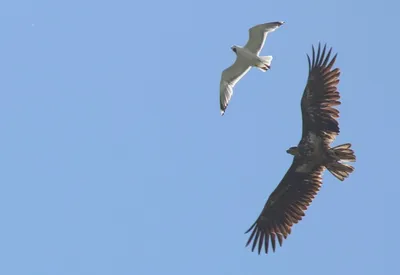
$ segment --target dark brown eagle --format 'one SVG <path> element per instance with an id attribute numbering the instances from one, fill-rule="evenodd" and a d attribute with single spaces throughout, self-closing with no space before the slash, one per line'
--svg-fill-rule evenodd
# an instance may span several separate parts
<path id="1" fill-rule="evenodd" d="M 301 100 L 302 122 L 303 120 L 302 137 L 297 147 L 292 147 L 286 152 L 294 156 L 292 164 L 280 183 L 270 196 L 257 220 L 245 233 L 251 233 L 246 246 L 252 243 L 252 252 L 257 247 L 259 255 L 263 247 L 267 254 L 270 242 L 275 253 L 276 239 L 281 247 L 283 241 L 291 232 L 292 226 L 302 219 L 306 210 L 319 190 L 322 184 L 322 176 L 325 169 L 329 170 L 335 177 L 342 181 L 355 169 L 351 165 L 343 163 L 347 161 L 355 162 L 356 158 L 349 142 L 332 148 L 329 146 L 340 132 L 337 120 L 340 112 L 333 106 L 340 105 L 340 96 L 337 88 L 340 72 L 338 68 L 333 69 L 337 54 L 330 60 L 332 48 L 326 53 L 326 44 L 322 50 L 319 43 L 317 55 L 312 46 L 312 62 L 308 54 L 309 72 L 307 83 Z"/>

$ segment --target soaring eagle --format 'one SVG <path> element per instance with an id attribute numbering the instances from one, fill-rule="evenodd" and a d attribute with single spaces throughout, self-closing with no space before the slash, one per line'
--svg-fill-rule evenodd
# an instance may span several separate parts
<path id="1" fill-rule="evenodd" d="M 337 54 L 330 60 L 332 48 L 326 53 L 326 43 L 321 52 L 321 47 L 319 43 L 317 55 L 312 46 L 312 62 L 307 54 L 309 69 L 308 80 L 301 99 L 302 123 L 302 137 L 297 147 L 292 147 L 286 152 L 294 156 L 292 164 L 280 183 L 270 196 L 257 220 L 245 233 L 251 233 L 246 246 L 252 243 L 252 252 L 257 247 L 259 255 L 263 247 L 267 254 L 270 242 L 275 253 L 277 239 L 281 247 L 283 241 L 291 232 L 291 227 L 305 216 L 305 211 L 310 204 L 322 185 L 322 176 L 325 169 L 329 170 L 335 177 L 342 181 L 354 170 L 352 166 L 342 162 L 355 162 L 356 158 L 350 143 L 344 144 L 331 148 L 330 145 L 339 133 L 338 119 L 339 111 L 333 106 L 340 105 L 340 96 L 337 88 L 340 72 L 338 68 L 333 69 Z"/>

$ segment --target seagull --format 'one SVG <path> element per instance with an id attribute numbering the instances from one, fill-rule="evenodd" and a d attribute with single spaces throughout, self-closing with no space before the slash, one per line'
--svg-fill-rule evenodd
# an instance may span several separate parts
<path id="1" fill-rule="evenodd" d="M 266 23 L 257 25 L 249 29 L 249 39 L 246 45 L 242 47 L 235 45 L 230 48 L 236 55 L 236 60 L 233 65 L 223 71 L 222 74 L 220 84 L 220 106 L 221 116 L 223 116 L 231 98 L 233 93 L 233 89 L 236 83 L 249 71 L 251 67 L 256 67 L 265 73 L 271 66 L 272 56 L 259 56 L 259 54 L 264 45 L 268 33 L 272 32 L 285 23 L 281 21 Z"/>

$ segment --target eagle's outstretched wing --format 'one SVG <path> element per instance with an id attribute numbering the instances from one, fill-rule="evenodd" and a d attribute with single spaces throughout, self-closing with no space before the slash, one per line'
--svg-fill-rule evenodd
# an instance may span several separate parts
<path id="1" fill-rule="evenodd" d="M 305 211 L 310 204 L 322 185 L 322 175 L 325 168 L 321 166 L 310 172 L 296 172 L 297 168 L 305 165 L 301 159 L 294 158 L 293 163 L 282 180 L 270 196 L 257 220 L 245 233 L 252 231 L 246 246 L 252 243 L 252 252 L 257 247 L 259 255 L 264 245 L 265 254 L 268 253 L 269 243 L 271 243 L 273 252 L 275 252 L 276 244 L 276 238 L 281 246 L 283 242 L 291 232 L 292 226 L 300 221 L 305 214 Z"/>
<path id="2" fill-rule="evenodd" d="M 223 71 L 221 76 L 220 87 L 220 107 L 221 115 L 223 115 L 226 109 L 233 94 L 233 89 L 237 82 L 249 71 L 251 67 L 247 65 L 247 63 L 243 60 L 241 56 L 237 56 L 236 60 L 233 65 Z"/>
<path id="3" fill-rule="evenodd" d="M 324 138 L 325 143 L 331 143 L 339 133 L 340 131 L 337 119 L 339 116 L 339 112 L 334 106 L 341 104 L 340 100 L 340 95 L 337 88 L 339 81 L 340 72 L 339 68 L 332 69 L 336 59 L 337 54 L 331 59 L 330 59 L 332 48 L 326 53 L 326 43 L 321 53 L 321 46 L 319 43 L 317 55 L 315 55 L 314 45 L 312 48 L 312 61 L 308 55 L 307 55 L 309 66 L 309 74 L 306 86 L 301 100 L 301 104 L 303 127 L 302 136 L 304 137 L 311 131 Z"/>
<path id="4" fill-rule="evenodd" d="M 283 21 L 279 21 L 277 22 L 273 22 L 261 24 L 255 26 L 249 29 L 249 37 L 248 41 L 244 47 L 251 51 L 253 53 L 258 55 L 263 47 L 268 33 L 275 31 L 278 28 L 284 23 Z"/>

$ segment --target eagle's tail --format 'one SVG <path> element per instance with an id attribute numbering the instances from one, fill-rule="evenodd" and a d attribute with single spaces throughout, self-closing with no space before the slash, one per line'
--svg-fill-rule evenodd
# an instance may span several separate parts
<path id="1" fill-rule="evenodd" d="M 339 145 L 330 149 L 333 158 L 331 162 L 327 165 L 327 169 L 337 178 L 342 181 L 346 178 L 354 171 L 354 167 L 348 164 L 342 163 L 345 162 L 354 162 L 356 161 L 356 157 L 353 150 L 349 148 L 351 147 L 351 146 L 350 142 L 345 144 Z"/>
<path id="2" fill-rule="evenodd" d="M 266 72 L 269 68 L 270 70 L 272 59 L 274 58 L 271 56 L 260 56 L 259 55 L 260 63 L 256 65 L 261 71 Z"/>

